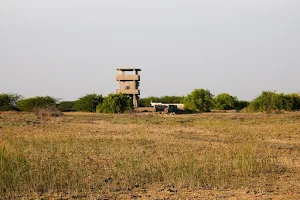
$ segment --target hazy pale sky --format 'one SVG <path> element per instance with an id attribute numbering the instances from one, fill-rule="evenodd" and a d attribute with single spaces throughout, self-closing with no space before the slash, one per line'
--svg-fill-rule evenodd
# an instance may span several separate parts
<path id="1" fill-rule="evenodd" d="M 10 0 L 0 0 L 0 92 L 21 94 L 26 97 L 41 95 L 48 95 L 67 100 L 73 100 L 86 94 L 95 92 L 102 94 L 114 93 L 119 84 L 115 81 L 116 68 L 141 68 L 141 96 L 186 95 L 196 88 L 207 88 L 214 94 L 226 92 L 241 99 L 251 100 L 264 90 L 274 90 L 287 93 L 300 92 L 300 0 L 150 0 Z"/>

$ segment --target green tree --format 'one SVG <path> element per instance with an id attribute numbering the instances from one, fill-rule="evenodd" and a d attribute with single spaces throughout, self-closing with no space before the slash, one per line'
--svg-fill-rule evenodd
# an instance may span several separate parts
<path id="1" fill-rule="evenodd" d="M 183 103 L 184 101 L 185 109 L 187 109 L 192 111 L 201 112 L 206 112 L 210 111 L 213 105 L 213 96 L 210 92 L 209 90 L 201 89 L 195 89 L 193 92 L 185 97 Z"/>
<path id="2" fill-rule="evenodd" d="M 14 110 L 18 110 L 17 106 L 17 102 L 21 99 L 21 95 L 15 94 L 6 94 L 2 93 L 4 94 L 0 94 L 0 111 L 7 111 Z"/>
<path id="3" fill-rule="evenodd" d="M 218 110 L 228 110 L 237 109 L 238 103 L 238 102 L 237 98 L 230 95 L 226 93 L 224 93 L 217 95 L 214 99 L 214 108 Z"/>
<path id="4" fill-rule="evenodd" d="M 88 94 L 80 98 L 76 101 L 74 106 L 75 110 L 85 112 L 96 112 L 96 109 L 97 105 L 103 102 L 103 97 L 102 95 L 92 94 Z"/>
<path id="5" fill-rule="evenodd" d="M 250 111 L 259 112 L 269 112 L 277 110 L 283 110 L 284 108 L 284 95 L 282 94 L 276 94 L 275 92 L 269 91 L 263 91 L 260 96 L 259 96 L 251 102 L 250 103 L 248 107 L 249 112 Z"/>
<path id="6" fill-rule="evenodd" d="M 97 113 L 121 113 L 132 110 L 133 109 L 132 100 L 125 95 L 123 94 L 109 94 L 108 97 L 104 98 L 103 102 L 97 106 Z"/>
<path id="7" fill-rule="evenodd" d="M 26 98 L 28 99 L 23 99 L 17 102 L 17 104 L 18 108 L 22 111 L 30 112 L 35 110 L 38 109 L 45 108 L 56 107 L 56 99 L 52 98 L 54 97 L 46 96 L 36 96 L 38 97 Z"/>

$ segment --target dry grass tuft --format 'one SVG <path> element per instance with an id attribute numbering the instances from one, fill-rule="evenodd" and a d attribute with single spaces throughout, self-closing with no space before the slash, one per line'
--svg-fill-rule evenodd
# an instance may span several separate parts
<path id="1" fill-rule="evenodd" d="M 54 107 L 48 107 L 46 108 L 42 108 L 36 109 L 33 111 L 36 115 L 41 117 L 43 118 L 58 117 L 63 116 L 63 114 L 58 108 Z"/>

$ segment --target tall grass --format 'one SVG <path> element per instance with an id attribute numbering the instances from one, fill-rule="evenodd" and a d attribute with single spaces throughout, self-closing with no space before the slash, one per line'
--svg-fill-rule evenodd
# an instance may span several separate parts
<path id="1" fill-rule="evenodd" d="M 25 156 L 21 153 L 7 146 L 2 144 L 0 147 L 0 183 L 1 193 L 7 193 L 9 194 L 10 192 L 19 191 L 20 187 L 25 186 L 29 180 L 29 164 Z"/>
<path id="2" fill-rule="evenodd" d="M 70 138 L 65 140 L 41 141 L 35 141 L 25 144 L 22 148 L 15 140 L 12 145 L 1 145 L 0 156 L 0 193 L 9 195 L 16 193 L 25 193 L 29 191 L 40 193 L 44 193 L 52 191 L 65 192 L 79 192 L 101 191 L 107 188 L 115 190 L 123 188 L 131 188 L 135 186 L 141 187 L 145 184 L 159 183 L 181 187 L 193 188 L 195 186 L 209 189 L 218 188 L 225 188 L 236 187 L 236 181 L 238 186 L 245 185 L 248 178 L 255 177 L 266 174 L 278 169 L 275 160 L 268 151 L 264 152 L 258 151 L 254 145 L 239 145 L 225 151 L 217 150 L 206 151 L 201 154 L 184 152 L 176 155 L 171 155 L 161 150 L 157 149 L 157 153 L 144 149 L 142 144 L 134 149 L 130 149 L 126 141 L 123 143 L 119 141 L 123 152 L 116 150 L 117 146 L 116 141 L 109 141 L 112 143 L 106 146 L 104 141 L 101 147 L 92 142 L 93 148 L 88 150 L 88 152 L 93 151 L 93 156 L 84 153 L 88 148 Z M 116 155 L 105 154 L 106 148 L 112 148 L 112 152 L 116 151 Z M 81 156 L 78 151 L 81 149 L 83 152 Z"/>
<path id="3" fill-rule="evenodd" d="M 56 193 L 71 194 L 88 194 L 95 193 L 100 194 L 106 191 L 115 192 L 126 189 L 130 190 L 134 188 L 158 184 L 180 188 L 233 189 L 252 186 L 268 177 L 272 177 L 282 174 L 284 168 L 278 160 L 278 151 L 265 141 L 269 137 L 274 137 L 274 133 L 270 135 L 261 133 L 266 130 L 283 130 L 295 131 L 296 124 L 292 121 L 299 118 L 290 118 L 283 123 L 277 123 L 279 119 L 274 120 L 278 127 L 272 128 L 270 121 L 263 126 L 264 119 L 253 115 L 248 121 L 238 122 L 236 118 L 231 119 L 187 118 L 140 117 L 125 115 L 118 116 L 106 115 L 80 115 L 57 117 L 39 123 L 27 124 L 29 118 L 34 121 L 41 119 L 35 115 L 24 114 L 15 118 L 3 117 L 0 127 L 3 126 L 0 138 L 0 197 L 4 198 L 19 195 L 44 194 Z M 232 125 L 237 123 L 242 123 L 236 127 Z"/>
<path id="4" fill-rule="evenodd" d="M 117 170 L 119 179 L 128 184 L 127 187 L 130 185 L 146 183 L 153 183 L 159 181 L 169 184 L 184 187 L 192 187 L 197 186 L 208 189 L 215 188 L 222 188 L 235 187 L 234 180 L 238 181 L 239 185 L 244 183 L 249 177 L 255 177 L 278 170 L 275 160 L 268 152 L 263 152 L 257 151 L 254 146 L 248 145 L 246 147 L 240 146 L 239 148 L 235 147 L 225 152 L 214 150 L 206 152 L 202 155 L 188 153 L 172 156 L 165 155 L 160 159 L 154 159 L 156 155 L 146 156 L 142 154 L 138 156 L 134 153 L 130 156 L 122 159 L 118 161 Z"/>

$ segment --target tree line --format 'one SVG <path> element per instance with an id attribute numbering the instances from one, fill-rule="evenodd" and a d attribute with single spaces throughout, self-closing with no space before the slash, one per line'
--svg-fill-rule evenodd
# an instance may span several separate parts
<path id="1" fill-rule="evenodd" d="M 175 104 L 184 104 L 186 110 L 189 110 L 195 112 L 209 112 L 213 110 L 235 110 L 239 111 L 243 110 L 247 112 L 268 112 L 285 110 L 286 111 L 295 111 L 300 110 L 300 96 L 297 94 L 286 94 L 269 91 L 264 91 L 255 99 L 249 102 L 240 100 L 236 97 L 226 93 L 222 93 L 215 96 L 207 89 L 196 89 L 186 96 L 169 96 L 155 97 L 153 96 L 140 99 L 139 104 L 140 107 L 146 107 L 150 105 L 151 101 L 155 102 Z M 105 113 L 123 113 L 128 111 L 132 111 L 133 107 L 132 102 L 125 94 L 110 94 L 105 97 L 99 94 L 88 94 L 73 101 L 58 101 L 54 98 L 49 96 L 40 96 L 29 98 L 22 98 L 22 96 L 18 94 L 0 94 L 0 111 L 7 111 L 11 110 L 20 111 L 31 112 L 37 109 L 46 108 L 56 109 L 63 112 L 74 111 Z"/>
<path id="2" fill-rule="evenodd" d="M 212 95 L 209 90 L 201 89 L 195 89 L 192 93 L 186 96 L 183 101 L 186 109 L 198 112 L 208 112 L 212 110 L 235 110 L 239 111 L 244 110 L 247 112 L 263 112 L 282 111 L 280 110 L 289 111 L 296 111 L 300 110 L 300 95 L 294 93 L 290 94 L 278 93 L 270 91 L 264 91 L 256 98 L 250 102 L 246 101 L 241 101 L 237 99 L 237 97 L 232 96 L 226 93 L 223 93 L 216 96 Z"/>
<path id="3" fill-rule="evenodd" d="M 83 112 L 113 113 L 122 113 L 131 110 L 133 107 L 132 102 L 126 95 L 120 94 L 111 94 L 106 97 L 98 94 L 88 94 L 73 101 L 62 101 L 60 102 L 56 99 L 52 97 L 48 96 L 40 96 L 29 98 L 22 98 L 22 96 L 17 94 L 0 94 L 0 111 L 9 111 L 13 110 L 17 111 L 32 112 L 41 109 L 45 109 L 58 110 L 62 112 L 78 111 Z"/>

